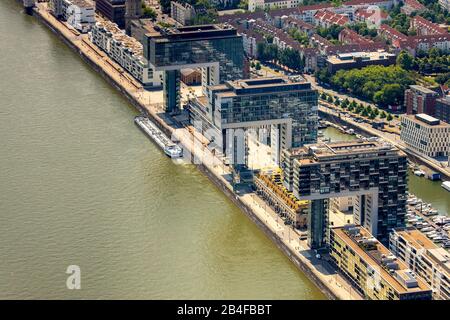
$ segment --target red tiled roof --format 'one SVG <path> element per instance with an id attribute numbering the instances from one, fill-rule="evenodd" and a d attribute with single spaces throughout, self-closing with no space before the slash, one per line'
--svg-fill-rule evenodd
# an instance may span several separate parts
<path id="1" fill-rule="evenodd" d="M 348 23 L 350 19 L 346 16 L 334 13 L 327 10 L 320 10 L 322 11 L 318 11 L 314 16 L 314 19 L 333 24 L 337 24 L 342 26 Z"/>
<path id="2" fill-rule="evenodd" d="M 404 5 L 412 8 L 417 10 L 421 10 L 425 9 L 425 6 L 421 4 L 421 3 L 416 0 L 404 0 Z"/>

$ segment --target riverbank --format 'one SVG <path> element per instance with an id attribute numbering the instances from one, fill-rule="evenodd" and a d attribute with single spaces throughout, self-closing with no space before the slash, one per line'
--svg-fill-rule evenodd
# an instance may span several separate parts
<path id="1" fill-rule="evenodd" d="M 289 227 L 279 223 L 276 214 L 269 209 L 265 209 L 249 194 L 238 197 L 232 190 L 230 182 L 227 178 L 229 174 L 217 158 L 213 156 L 209 150 L 202 145 L 197 137 L 198 133 L 193 135 L 185 128 L 176 128 L 171 125 L 171 119 L 157 110 L 154 105 L 145 104 L 141 99 L 142 89 L 120 73 L 114 63 L 108 57 L 103 56 L 87 43 L 85 37 L 73 34 L 68 27 L 51 16 L 45 9 L 44 4 L 39 4 L 35 10 L 36 16 L 70 47 L 81 55 L 83 59 L 119 91 L 142 113 L 151 118 L 169 136 L 173 134 L 179 138 L 180 142 L 196 159 L 200 159 L 200 164 L 196 166 L 203 172 L 231 199 L 240 207 L 248 217 L 258 225 L 264 232 L 283 252 L 301 270 L 307 275 L 329 299 L 359 299 L 363 298 L 351 288 L 350 284 L 332 270 L 326 262 L 315 259 L 314 252 L 303 247 L 295 237 L 291 240 Z"/>

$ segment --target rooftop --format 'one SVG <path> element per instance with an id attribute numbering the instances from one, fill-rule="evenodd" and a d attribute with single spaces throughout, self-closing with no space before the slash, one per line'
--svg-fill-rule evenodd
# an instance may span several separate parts
<path id="1" fill-rule="evenodd" d="M 185 41 L 189 41 L 219 38 L 236 37 L 237 33 L 236 29 L 230 25 L 226 23 L 222 24 L 216 24 L 202 25 L 178 27 L 163 28 L 155 25 L 151 31 L 146 34 L 146 36 L 157 42 L 166 42 Z"/>
<path id="2" fill-rule="evenodd" d="M 407 265 L 400 261 L 384 246 L 377 240 L 363 227 L 351 225 L 342 227 L 332 228 L 332 231 L 350 247 L 363 260 L 374 269 L 378 271 L 380 276 L 387 282 L 400 294 L 411 293 L 423 291 L 429 291 L 430 289 L 423 280 L 416 278 L 412 272 L 408 269 Z"/>
<path id="3" fill-rule="evenodd" d="M 343 53 L 328 57 L 327 61 L 333 64 L 343 64 L 355 61 L 359 59 L 363 61 L 371 61 L 386 60 L 392 57 L 395 57 L 395 54 L 389 53 L 388 52 L 379 50 L 380 51 L 368 52 L 359 52 L 347 53 Z"/>
<path id="4" fill-rule="evenodd" d="M 311 84 L 302 78 L 275 77 L 273 78 L 264 78 L 228 81 L 224 84 L 210 87 L 210 91 L 216 91 L 218 97 L 234 97 L 240 95 L 259 94 L 278 93 L 286 91 L 311 90 Z"/>
<path id="5" fill-rule="evenodd" d="M 450 124 L 448 124 L 433 117 L 422 113 L 423 114 L 407 115 L 403 115 L 400 117 L 405 118 L 411 120 L 417 123 L 420 122 L 420 124 L 426 127 L 441 128 L 450 128 Z"/>
<path id="6" fill-rule="evenodd" d="M 432 260 L 448 273 L 450 273 L 450 253 L 444 249 L 438 246 L 429 239 L 420 231 L 414 228 L 410 227 L 410 228 L 399 229 L 395 230 L 395 233 L 405 239 L 408 243 L 410 245 L 417 250 L 426 249 L 426 256 Z"/>

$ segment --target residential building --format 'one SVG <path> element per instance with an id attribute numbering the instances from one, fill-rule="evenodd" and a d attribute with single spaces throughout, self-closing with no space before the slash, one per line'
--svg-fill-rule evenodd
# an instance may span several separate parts
<path id="1" fill-rule="evenodd" d="M 164 72 L 164 99 L 166 107 L 169 112 L 177 112 L 181 109 L 180 100 L 180 70 L 187 68 L 202 68 L 202 83 L 205 94 L 207 86 L 220 84 L 230 80 L 242 79 L 247 72 L 247 67 L 244 62 L 244 49 L 242 36 L 238 34 L 236 29 L 229 25 L 215 24 L 187 27 L 155 29 L 145 34 L 143 39 L 144 47 L 144 56 L 155 70 Z"/>
<path id="2" fill-rule="evenodd" d="M 419 85 L 410 85 L 409 89 L 405 90 L 404 102 L 407 114 L 412 114 L 425 113 L 429 115 L 434 115 L 436 99 L 438 98 L 438 93 L 432 90 Z"/>
<path id="3" fill-rule="evenodd" d="M 356 10 L 353 16 L 354 17 L 354 21 L 359 22 L 365 22 L 368 27 L 375 27 L 378 29 L 383 21 L 386 21 L 390 19 L 390 17 L 388 13 L 384 11 L 382 11 L 378 7 L 372 8 L 374 7 L 369 7 L 367 8 L 363 8 Z"/>
<path id="4" fill-rule="evenodd" d="M 62 18 L 64 13 L 63 6 L 63 0 L 49 0 L 48 5 L 50 11 L 56 18 L 60 19 Z"/>
<path id="5" fill-rule="evenodd" d="M 365 38 L 354 31 L 350 29 L 346 28 L 345 28 L 339 33 L 338 38 L 338 40 L 344 44 L 364 44 L 371 43 L 374 41 Z"/>
<path id="6" fill-rule="evenodd" d="M 409 37 L 386 24 L 382 24 L 377 32 L 386 39 L 390 41 L 391 45 L 396 48 L 400 48 L 402 47 L 402 43 L 408 40 L 408 38 Z"/>
<path id="7" fill-rule="evenodd" d="M 412 55 L 416 55 L 418 51 L 427 51 L 432 48 L 436 48 L 444 52 L 450 52 L 450 34 L 445 34 L 428 35 L 418 36 L 412 36 L 407 38 L 407 41 L 400 43 L 400 49 L 404 49 L 409 51 Z"/>
<path id="8" fill-rule="evenodd" d="M 444 97 L 436 100 L 435 111 L 435 112 L 434 116 L 442 121 L 446 122 L 446 123 L 450 124 L 450 95 L 448 95 Z"/>
<path id="9" fill-rule="evenodd" d="M 79 31 L 83 33 L 87 33 L 91 28 L 95 22 L 95 13 L 94 6 L 89 2 L 85 0 L 63 0 L 63 5 L 66 9 L 65 8 L 64 18 L 67 22 L 69 24 Z"/>
<path id="10" fill-rule="evenodd" d="M 125 0 L 96 0 L 95 11 L 105 18 L 116 24 L 121 29 L 125 29 L 125 19 L 126 7 Z"/>
<path id="11" fill-rule="evenodd" d="M 297 7 L 302 4 L 303 0 L 249 0 L 248 3 L 248 10 L 252 12 L 256 11 L 258 9 L 264 10 L 271 9 L 288 8 L 292 8 Z"/>
<path id="12" fill-rule="evenodd" d="M 431 22 L 424 18 L 420 16 L 415 16 L 410 19 L 410 28 L 416 31 L 419 36 L 447 34 L 449 33 L 444 28 L 442 28 L 437 24 Z"/>
<path id="13" fill-rule="evenodd" d="M 95 14 L 93 5 L 89 2 L 85 0 L 49 0 L 49 6 L 50 12 L 57 18 L 65 21 L 74 28 L 82 33 L 85 33 L 89 31 L 91 27 L 95 22 Z"/>
<path id="14" fill-rule="evenodd" d="M 324 246 L 328 227 L 327 222 L 328 200 L 337 197 L 354 197 L 354 206 L 353 210 L 355 223 L 368 228 L 375 237 L 384 243 L 388 244 L 388 234 L 394 228 L 405 226 L 407 179 L 407 167 L 406 154 L 386 143 L 378 142 L 351 141 L 345 142 L 321 143 L 283 151 L 281 159 L 285 187 L 292 192 L 299 199 L 311 201 L 309 236 L 310 246 L 319 248 Z"/>
<path id="15" fill-rule="evenodd" d="M 415 12 L 421 12 L 426 10 L 426 7 L 416 0 L 404 0 L 403 3 L 404 3 L 400 10 L 401 10 L 401 12 L 407 15 L 410 15 Z"/>
<path id="16" fill-rule="evenodd" d="M 353 225 L 348 225 L 343 227 L 331 228 L 330 233 L 330 256 L 332 261 L 337 267 L 358 289 L 363 294 L 366 299 L 375 300 L 432 300 L 432 292 L 429 286 L 421 279 L 417 277 L 406 264 L 398 259 L 384 246 L 371 235 L 369 231 L 362 227 Z"/>
<path id="17" fill-rule="evenodd" d="M 389 250 L 402 261 L 416 274 L 422 279 L 432 288 L 433 294 L 433 298 L 437 300 L 450 300 L 450 253 L 446 250 L 438 246 L 420 231 L 413 228 L 395 229 L 392 233 L 391 232 Z"/>
<path id="18" fill-rule="evenodd" d="M 372 65 L 381 65 L 386 66 L 391 65 L 396 63 L 396 55 L 394 54 L 383 51 L 376 51 L 374 52 L 364 52 L 344 53 L 330 56 L 326 59 L 329 72 L 333 74 L 339 70 L 347 70 L 357 68 L 361 68 Z"/>
<path id="19" fill-rule="evenodd" d="M 444 157 L 449 156 L 450 148 L 450 125 L 426 114 L 420 113 L 422 114 L 410 115 L 401 115 L 401 132 L 400 136 L 401 140 L 405 142 L 407 146 L 416 151 L 429 157 Z"/>
<path id="20" fill-rule="evenodd" d="M 176 1 L 171 1 L 171 17 L 175 20 L 182 25 L 190 25 L 195 17 L 196 13 L 194 6 L 190 4 L 185 2 L 181 3 Z"/>
<path id="21" fill-rule="evenodd" d="M 116 24 L 106 20 L 104 21 L 99 21 L 93 26 L 89 36 L 90 41 L 93 43 L 106 53 L 137 80 L 147 87 L 160 87 L 162 84 L 162 72 L 156 72 L 149 66 L 147 61 L 143 56 L 143 48 L 142 44 L 132 37 L 127 36 Z"/>
<path id="22" fill-rule="evenodd" d="M 326 10 L 319 10 L 314 16 L 314 23 L 319 26 L 321 27 L 328 28 L 334 25 L 344 26 L 350 22 L 349 18 L 347 16 L 339 14 Z"/>

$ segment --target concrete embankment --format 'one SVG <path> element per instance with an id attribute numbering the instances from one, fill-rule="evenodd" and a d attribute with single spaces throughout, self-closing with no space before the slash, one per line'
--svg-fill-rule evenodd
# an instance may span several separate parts
<path id="1" fill-rule="evenodd" d="M 307 257 L 302 257 L 285 243 L 258 215 L 249 204 L 244 201 L 232 191 L 226 181 L 210 168 L 202 164 L 195 165 L 245 213 L 247 217 L 255 223 L 296 266 L 330 299 L 335 299 L 344 298 L 341 294 L 337 294 L 326 280 L 320 278 L 319 271 L 315 270 L 307 264 Z M 44 24 L 48 27 L 71 48 L 75 51 L 79 53 L 83 60 L 95 70 L 109 83 L 125 96 L 138 111 L 152 119 L 156 125 L 169 136 L 175 131 L 171 127 L 153 111 L 144 105 L 139 101 L 137 96 L 118 80 L 110 70 L 105 70 L 97 59 L 94 58 L 90 52 L 80 46 L 80 41 L 68 34 L 65 26 L 48 16 L 46 12 L 42 12 L 37 8 L 35 8 L 35 16 Z M 188 149 L 196 151 L 188 146 L 190 139 L 185 139 L 180 141 Z"/>

